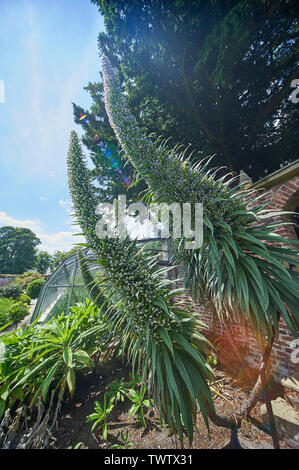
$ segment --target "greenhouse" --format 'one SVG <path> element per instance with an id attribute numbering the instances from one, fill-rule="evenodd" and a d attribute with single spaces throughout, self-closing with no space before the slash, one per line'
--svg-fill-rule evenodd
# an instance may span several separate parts
<path id="1" fill-rule="evenodd" d="M 83 281 L 78 260 L 77 255 L 73 254 L 62 262 L 53 273 L 43 286 L 40 293 L 33 313 L 30 322 L 34 322 L 38 317 L 40 322 L 46 322 L 52 317 L 63 312 L 68 313 L 70 308 L 88 297 L 88 293 Z M 138 241 L 138 245 L 142 245 L 148 243 L 147 249 L 153 253 L 159 254 L 159 265 L 164 266 L 169 265 L 168 247 L 168 243 L 166 239 L 160 239 L 152 238 Z M 100 269 L 98 264 L 92 262 L 94 256 L 90 249 L 83 249 L 83 257 L 90 259 L 89 268 L 95 275 Z"/>
<path id="2" fill-rule="evenodd" d="M 78 259 L 76 253 L 63 261 L 57 268 L 43 286 L 42 288 L 31 319 L 31 323 L 39 317 L 39 322 L 44 322 L 48 320 L 57 313 L 68 312 L 70 307 L 80 301 L 85 299 L 87 296 L 87 290 L 82 279 Z M 92 258 L 92 255 L 89 250 L 84 250 L 84 256 Z M 98 269 L 98 266 L 90 264 L 92 269 Z"/>

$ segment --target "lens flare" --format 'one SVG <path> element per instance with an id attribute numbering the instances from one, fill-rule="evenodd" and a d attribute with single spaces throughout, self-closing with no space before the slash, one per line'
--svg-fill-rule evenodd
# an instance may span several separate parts
<path id="1" fill-rule="evenodd" d="M 113 153 L 109 147 L 109 144 L 105 144 L 100 138 L 99 134 L 94 134 L 94 140 L 102 153 L 104 154 L 111 163 L 112 168 L 116 170 L 121 176 L 123 181 L 122 183 L 123 187 L 128 188 L 133 183 L 131 179 L 124 175 L 122 170 L 119 168 L 119 164 L 115 158 L 113 158 Z M 87 115 L 85 114 L 80 113 L 80 118 L 78 120 L 83 121 L 87 124 L 88 124 L 87 117 Z"/>

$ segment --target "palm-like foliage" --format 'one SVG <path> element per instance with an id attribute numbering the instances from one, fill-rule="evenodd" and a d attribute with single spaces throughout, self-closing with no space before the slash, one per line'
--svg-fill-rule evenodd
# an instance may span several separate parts
<path id="1" fill-rule="evenodd" d="M 277 332 L 279 311 L 282 315 L 292 334 L 296 335 L 299 323 L 299 307 L 298 274 L 290 271 L 282 262 L 298 265 L 298 251 L 289 244 L 287 248 L 276 245 L 288 242 L 272 231 L 280 224 L 252 225 L 253 221 L 259 224 L 270 217 L 281 215 L 267 209 L 262 205 L 258 205 L 252 210 L 247 209 L 243 197 L 250 197 L 250 192 L 240 192 L 237 186 L 232 187 L 230 175 L 217 177 L 218 169 L 208 169 L 210 159 L 205 159 L 192 166 L 177 146 L 170 152 L 163 143 L 153 143 L 145 136 L 127 107 L 119 85 L 116 72 L 111 66 L 107 58 L 103 56 L 102 65 L 105 94 L 105 104 L 110 123 L 126 155 L 139 173 L 149 184 L 152 198 L 159 202 L 173 203 L 196 202 L 203 203 L 204 242 L 200 250 L 182 250 L 182 243 L 175 243 L 176 258 L 185 266 L 186 282 L 196 298 L 205 296 L 212 300 L 219 316 L 235 316 L 248 321 L 256 332 L 265 335 L 272 336 L 273 327 Z"/>
<path id="2" fill-rule="evenodd" d="M 68 156 L 69 185 L 76 217 L 86 237 L 89 246 L 93 251 L 101 268 L 102 275 L 101 279 L 102 291 L 107 300 L 104 314 L 105 322 L 110 325 L 116 339 L 121 339 L 123 352 L 131 359 L 135 372 L 140 373 L 155 401 L 161 416 L 165 418 L 173 431 L 178 432 L 181 440 L 185 430 L 191 442 L 193 437 L 193 429 L 197 410 L 199 406 L 208 425 L 206 405 L 213 409 L 213 405 L 207 379 L 212 377 L 212 371 L 205 358 L 208 353 L 210 345 L 199 331 L 203 324 L 190 313 L 171 301 L 177 291 L 170 291 L 168 285 L 170 281 L 166 280 L 156 266 L 157 259 L 147 255 L 144 250 L 138 250 L 135 243 L 128 239 L 109 238 L 99 239 L 95 232 L 97 199 L 89 178 L 89 174 L 77 135 L 72 131 Z"/>
<path id="3" fill-rule="evenodd" d="M 49 391 L 53 389 L 58 398 L 58 407 L 67 389 L 72 397 L 75 390 L 76 372 L 83 369 L 92 369 L 91 357 L 107 343 L 107 326 L 98 319 L 98 308 L 89 300 L 87 303 L 73 308 L 71 313 L 66 317 L 63 312 L 59 317 L 51 319 L 48 323 L 40 325 L 34 323 L 14 332 L 1 336 L 5 347 L 5 359 L 0 365 L 0 418 L 7 408 L 11 408 L 15 402 L 25 402 L 32 407 L 40 396 L 46 402 L 49 397 Z"/>

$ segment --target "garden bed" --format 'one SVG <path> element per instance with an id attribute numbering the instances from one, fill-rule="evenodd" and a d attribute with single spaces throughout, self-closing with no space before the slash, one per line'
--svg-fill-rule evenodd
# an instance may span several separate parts
<path id="1" fill-rule="evenodd" d="M 157 449 L 167 449 L 181 447 L 170 434 L 169 431 L 161 426 L 157 415 L 151 410 L 147 415 L 147 429 L 137 427 L 135 418 L 128 415 L 131 404 L 128 399 L 123 403 L 119 402 L 112 411 L 108 419 L 108 436 L 106 442 L 98 432 L 91 432 L 92 423 L 86 423 L 87 416 L 94 412 L 94 401 L 98 400 L 102 405 L 104 395 L 107 390 L 107 385 L 115 379 L 129 380 L 130 369 L 119 362 L 115 362 L 102 367 L 99 375 L 89 374 L 78 379 L 76 392 L 72 402 L 65 402 L 61 411 L 58 430 L 54 434 L 56 441 L 53 447 L 62 449 L 70 447 L 74 448 L 78 443 L 82 442 L 81 448 L 96 449 L 102 448 L 107 449 L 114 445 L 123 445 L 120 436 L 120 429 L 125 435 L 127 428 L 129 433 L 129 441 L 133 444 L 132 448 Z M 247 392 L 239 389 L 232 385 L 232 379 L 226 374 L 220 370 L 215 373 L 221 387 L 217 391 L 223 396 L 215 395 L 214 400 L 216 409 L 219 414 L 228 415 L 237 410 L 247 397 Z M 273 448 L 271 437 L 261 429 L 262 425 L 260 414 L 260 403 L 258 403 L 251 413 L 252 421 L 243 421 L 238 434 L 239 439 L 242 446 L 248 448 Z M 197 420 L 197 429 L 195 433 L 192 448 L 199 449 L 214 449 L 226 447 L 230 440 L 230 430 L 218 427 L 210 423 L 210 433 L 208 433 L 201 415 L 199 414 Z M 281 448 L 287 448 L 282 441 Z M 189 447 L 186 439 L 185 448 Z"/>

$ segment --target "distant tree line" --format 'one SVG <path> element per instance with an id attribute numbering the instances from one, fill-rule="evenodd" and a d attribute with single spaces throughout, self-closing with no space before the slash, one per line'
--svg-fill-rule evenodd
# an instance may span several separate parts
<path id="1" fill-rule="evenodd" d="M 76 251 L 76 248 L 69 251 L 62 251 L 56 250 L 53 255 L 50 254 L 46 251 L 41 251 L 37 252 L 37 248 L 41 241 L 29 228 L 18 228 L 10 226 L 5 226 L 0 228 L 0 274 L 21 274 L 26 271 L 34 269 L 40 273 L 45 274 L 55 269 L 60 264 L 62 260 L 66 258 Z"/>

